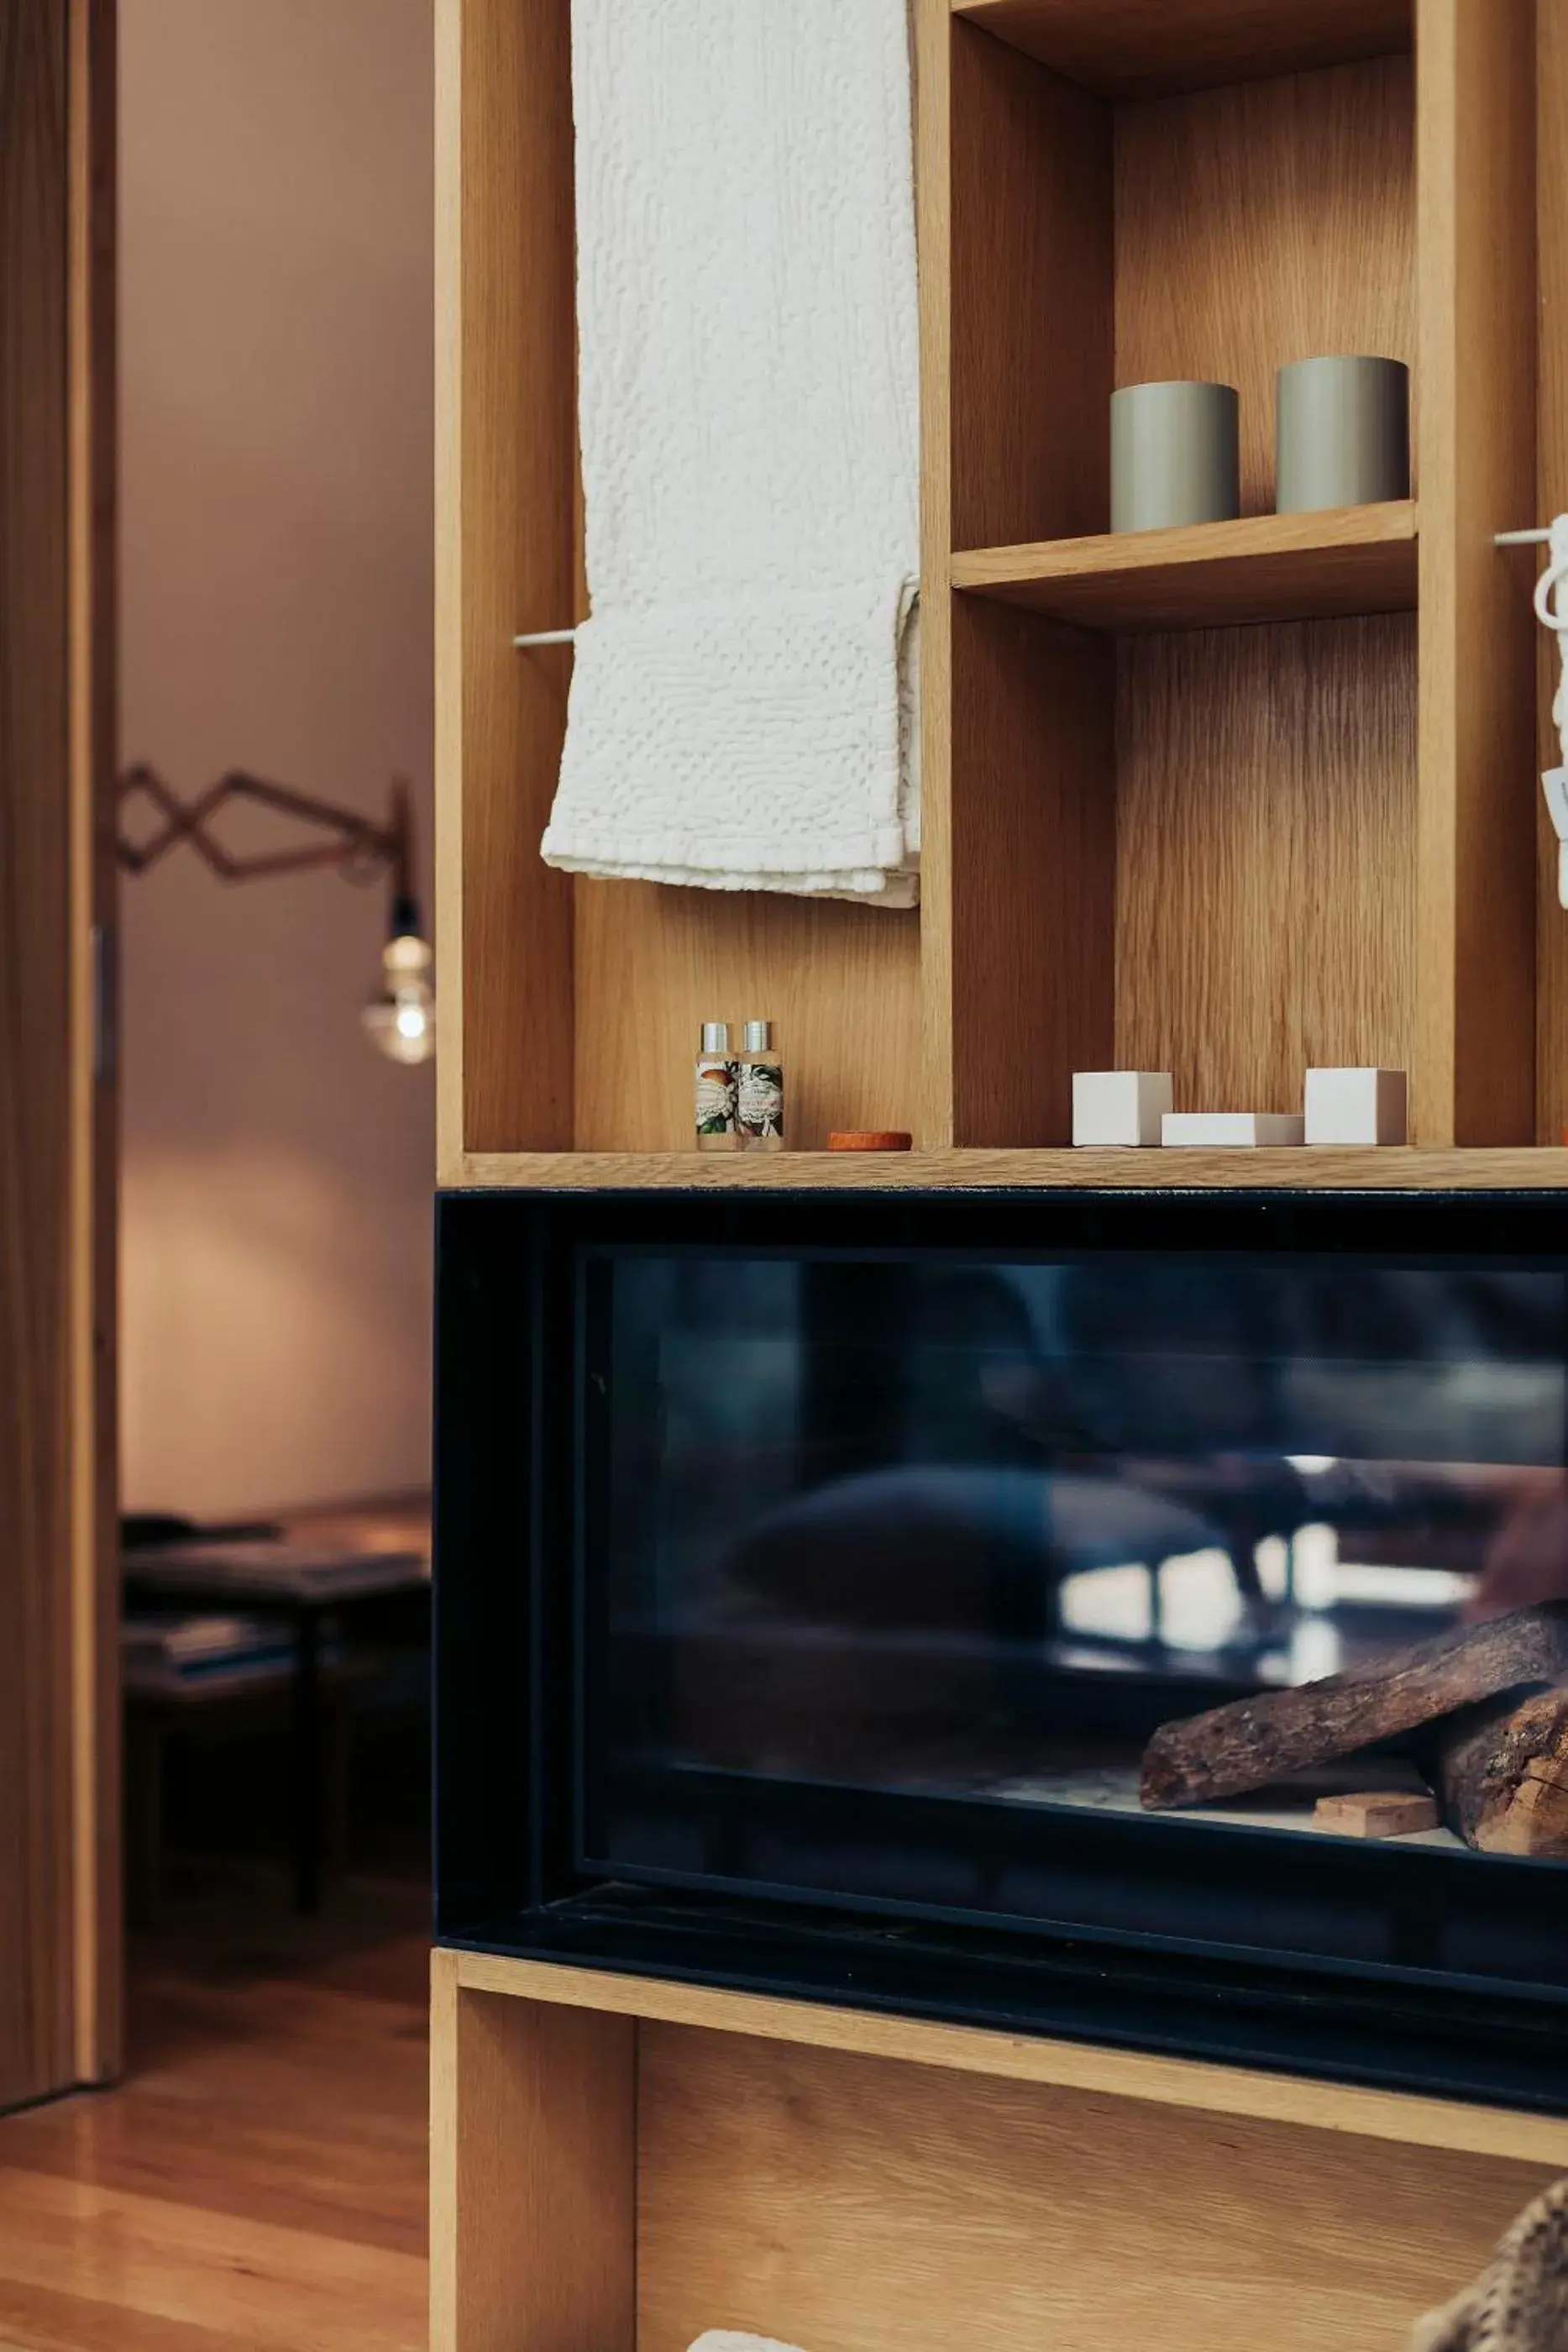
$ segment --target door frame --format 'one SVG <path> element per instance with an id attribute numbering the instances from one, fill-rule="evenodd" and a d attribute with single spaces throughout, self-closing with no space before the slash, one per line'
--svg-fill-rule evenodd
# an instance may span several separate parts
<path id="1" fill-rule="evenodd" d="M 113 1009 L 116 863 L 115 354 L 116 0 L 0 0 L 0 989 L 6 998 L 0 1044 L 0 2106 L 109 2079 L 120 2066 L 123 1999 L 120 1874 L 118 1478 L 115 1375 L 118 1151 Z"/>

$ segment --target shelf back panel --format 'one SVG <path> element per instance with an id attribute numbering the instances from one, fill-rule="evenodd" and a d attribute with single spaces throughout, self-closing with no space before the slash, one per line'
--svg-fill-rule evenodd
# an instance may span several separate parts
<path id="1" fill-rule="evenodd" d="M 1110 109 L 1015 50 L 958 19 L 951 26 L 951 546 L 967 547 L 1073 536 L 1104 529 L 1109 509 L 1109 403 L 1113 356 L 1112 140 Z"/>
<path id="2" fill-rule="evenodd" d="M 437 163 L 438 170 L 436 719 L 438 927 L 444 969 L 440 1159 L 448 1167 L 462 1150 L 559 1149 L 571 1142 L 571 891 L 569 880 L 543 866 L 538 851 L 559 768 L 570 654 L 518 656 L 510 640 L 518 630 L 560 626 L 573 613 L 575 427 L 572 158 L 568 0 L 442 0 L 437 21 Z"/>
<path id="3" fill-rule="evenodd" d="M 579 878 L 576 895 L 576 1147 L 581 1150 L 689 1150 L 693 1139 L 692 1073 L 703 1019 L 771 1018 L 786 1073 L 786 1139 L 790 1149 L 822 1150 L 831 1129 L 915 1130 L 920 1048 L 919 913 L 759 894 L 708 891 Z"/>
<path id="4" fill-rule="evenodd" d="M 1069 1142 L 1071 1070 L 1111 1066 L 1115 829 L 1113 642 L 1104 635 L 1061 628 L 1028 610 L 977 598 L 953 599 L 952 756 L 955 800 L 951 858 L 954 1140 L 961 1146 Z"/>
<path id="5" fill-rule="evenodd" d="M 1398 57 L 1121 107 L 1115 112 L 1115 382 L 1120 385 L 1179 377 L 1232 383 L 1240 394 L 1241 511 L 1249 516 L 1274 510 L 1275 372 L 1294 360 L 1331 353 L 1374 353 L 1414 363 L 1416 353 L 1415 101 L 1412 58 Z"/>
<path id="6" fill-rule="evenodd" d="M 1172 1072 L 1177 1109 L 1299 1111 L 1308 1066 L 1408 1066 L 1415 1022 L 1416 674 L 1413 614 L 1128 638 L 1119 647 L 1117 704 L 1116 1066 Z"/>
<path id="7" fill-rule="evenodd" d="M 1017 2351 L 1024 2344 L 1080 2352 L 1123 2345 L 1184 2352 L 1266 2343 L 1272 2352 L 1402 2352 L 1416 2315 L 1484 2266 L 1498 2233 L 1551 2176 L 1549 2168 L 1358 2139 L 1354 2134 L 1214 2116 L 645 2021 L 638 2028 L 637 2352 L 682 2352 L 708 2326 L 745 2329 L 823 2352 Z"/>

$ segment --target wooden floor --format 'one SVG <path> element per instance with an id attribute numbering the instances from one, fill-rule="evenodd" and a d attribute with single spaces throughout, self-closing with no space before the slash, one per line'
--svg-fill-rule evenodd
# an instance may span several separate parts
<path id="1" fill-rule="evenodd" d="M 233 1903 L 180 1906 L 179 1925 L 145 1942 L 131 1961 L 129 2074 L 122 2086 L 0 2118 L 0 2352 L 402 2352 L 426 2344 L 426 2108 L 428 1943 L 419 1897 L 340 1890 L 323 1927 L 295 1927 L 279 1887 L 235 1909 Z"/>

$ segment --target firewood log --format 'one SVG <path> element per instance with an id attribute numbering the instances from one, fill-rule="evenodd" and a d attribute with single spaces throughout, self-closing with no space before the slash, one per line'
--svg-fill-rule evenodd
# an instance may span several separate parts
<path id="1" fill-rule="evenodd" d="M 1436 1778 L 1448 1824 L 1471 1846 L 1487 1852 L 1546 1858 L 1568 1858 L 1568 1689 L 1548 1689 L 1520 1696 L 1517 1692 L 1465 1712 L 1438 1727 Z"/>
<path id="2" fill-rule="evenodd" d="M 1568 1602 L 1554 1601 L 1456 1632 L 1370 1664 L 1294 1689 L 1256 1696 L 1162 1727 L 1148 1744 L 1143 1763 L 1142 1801 L 1151 1810 L 1189 1805 L 1249 1791 L 1398 1735 L 1523 1685 L 1568 1681 Z"/>

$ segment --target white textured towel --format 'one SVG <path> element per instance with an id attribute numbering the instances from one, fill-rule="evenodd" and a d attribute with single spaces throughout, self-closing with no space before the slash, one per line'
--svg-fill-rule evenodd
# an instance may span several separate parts
<path id="1" fill-rule="evenodd" d="M 800 2348 L 783 2344 L 778 2340 L 742 2331 L 709 2330 L 698 2336 L 688 2348 L 688 2352 L 798 2352 Z"/>
<path id="2" fill-rule="evenodd" d="M 919 566 L 918 359 L 909 47 L 904 0 L 572 0 L 580 425 L 591 618 L 578 628 L 562 775 L 542 851 L 551 864 L 602 875 L 914 903 L 918 841 L 913 604 Z"/>

